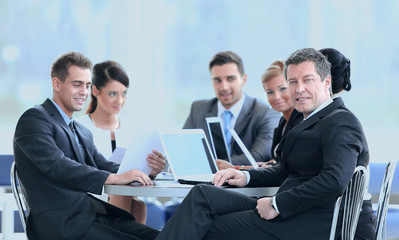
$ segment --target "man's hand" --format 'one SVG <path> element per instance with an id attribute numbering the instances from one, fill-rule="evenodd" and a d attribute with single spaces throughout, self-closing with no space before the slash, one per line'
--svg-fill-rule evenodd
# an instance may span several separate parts
<path id="1" fill-rule="evenodd" d="M 246 175 L 242 172 L 234 169 L 228 168 L 230 169 L 223 170 L 216 173 L 212 181 L 213 184 L 218 187 L 222 186 L 226 182 L 230 185 L 241 187 L 244 187 L 247 183 L 247 179 Z"/>
<path id="2" fill-rule="evenodd" d="M 128 184 L 134 182 L 139 182 L 143 185 L 153 185 L 153 183 L 149 177 L 149 176 L 142 172 L 138 170 L 135 169 L 121 174 L 110 174 L 107 179 L 106 178 L 105 184 Z"/>
<path id="3" fill-rule="evenodd" d="M 216 161 L 217 166 L 219 170 L 222 170 L 230 168 L 234 168 L 236 167 L 227 161 L 219 159 L 214 160 Z"/>
<path id="4" fill-rule="evenodd" d="M 149 153 L 146 159 L 148 162 L 148 164 L 152 169 L 150 173 L 150 176 L 155 176 L 161 172 L 165 167 L 166 163 L 165 161 L 165 157 L 159 152 L 156 150 L 152 150 L 152 153 Z"/>
<path id="5" fill-rule="evenodd" d="M 272 198 L 268 197 L 264 197 L 266 198 L 261 198 L 257 200 L 257 204 L 256 209 L 257 209 L 259 214 L 261 217 L 262 218 L 266 220 L 270 220 L 273 219 L 279 215 L 279 213 L 273 208 L 271 204 Z"/>

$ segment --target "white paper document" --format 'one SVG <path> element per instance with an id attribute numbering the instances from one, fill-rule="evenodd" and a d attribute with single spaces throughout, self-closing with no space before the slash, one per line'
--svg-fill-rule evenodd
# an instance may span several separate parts
<path id="1" fill-rule="evenodd" d="M 151 133 L 148 132 L 140 134 L 135 134 L 134 138 L 130 144 L 122 161 L 119 168 L 118 173 L 123 173 L 135 169 L 139 170 L 147 174 L 149 174 L 152 170 L 148 164 L 148 162 L 146 159 L 149 153 L 152 153 L 152 149 L 162 152 L 162 147 L 157 133 L 155 132 Z"/>
<path id="2" fill-rule="evenodd" d="M 126 148 L 118 147 L 116 147 L 114 151 L 113 150 L 112 154 L 108 160 L 109 161 L 110 161 L 120 164 L 122 161 L 127 150 Z"/>

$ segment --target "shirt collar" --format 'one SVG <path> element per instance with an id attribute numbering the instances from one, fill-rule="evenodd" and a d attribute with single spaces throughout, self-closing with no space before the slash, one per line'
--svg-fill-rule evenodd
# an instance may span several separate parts
<path id="1" fill-rule="evenodd" d="M 222 113 L 226 110 L 230 111 L 232 113 L 233 117 L 238 118 L 238 116 L 242 108 L 245 101 L 246 96 L 247 95 L 243 94 L 239 101 L 238 101 L 229 109 L 224 108 L 224 107 L 219 100 L 217 104 L 218 106 L 218 116 L 221 117 Z"/>
<path id="2" fill-rule="evenodd" d="M 331 103 L 333 102 L 333 99 L 331 98 L 329 98 L 317 108 L 311 113 L 310 113 L 308 117 L 307 117 L 302 120 L 305 120 L 309 118 L 313 115 L 317 113 L 318 112 L 323 109 Z"/>
<path id="3" fill-rule="evenodd" d="M 69 124 L 73 119 L 73 117 L 71 118 L 68 117 L 57 103 L 50 98 L 51 101 L 57 109 L 67 125 L 69 125 Z"/>

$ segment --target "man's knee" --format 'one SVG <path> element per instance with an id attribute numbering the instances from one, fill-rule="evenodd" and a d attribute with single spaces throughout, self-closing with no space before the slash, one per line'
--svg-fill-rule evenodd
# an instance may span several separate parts
<path id="1" fill-rule="evenodd" d="M 213 186 L 204 184 L 198 184 L 196 185 L 192 188 L 191 193 L 193 195 L 206 195 L 211 191 L 212 191 Z"/>

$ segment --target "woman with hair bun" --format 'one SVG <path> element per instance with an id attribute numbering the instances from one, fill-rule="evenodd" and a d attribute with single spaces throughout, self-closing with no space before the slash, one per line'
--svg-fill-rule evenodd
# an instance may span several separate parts
<path id="1" fill-rule="evenodd" d="M 327 59 L 330 62 L 331 66 L 332 92 L 335 98 L 339 97 L 335 94 L 338 94 L 343 91 L 351 91 L 351 84 L 350 77 L 351 73 L 350 64 L 350 60 L 337 50 L 332 48 L 325 48 L 320 50 L 319 50 Z M 376 217 L 372 208 L 371 199 L 371 194 L 366 194 L 363 201 L 362 210 L 361 210 L 355 235 L 355 239 L 374 239 L 375 235 L 375 231 L 374 224 L 375 226 Z"/>
<path id="2" fill-rule="evenodd" d="M 88 109 L 85 115 L 77 119 L 81 123 L 92 132 L 94 143 L 98 150 L 108 159 L 109 159 L 116 147 L 128 148 L 133 133 L 129 130 L 129 126 L 128 122 L 118 116 L 124 105 L 126 100 L 127 91 L 129 86 L 129 78 L 125 71 L 120 64 L 114 61 L 105 61 L 94 65 L 92 73 L 92 84 L 91 101 Z M 147 215 L 145 203 L 135 197 L 129 196 L 109 195 L 109 203 L 125 210 L 130 213 L 135 217 L 136 221 L 145 224 Z M 164 169 L 165 165 L 165 159 L 160 152 L 153 150 L 153 152 L 148 154 L 146 159 L 149 165 L 152 169 L 150 176 L 154 177 Z"/>
<path id="3" fill-rule="evenodd" d="M 319 50 L 323 55 L 327 57 L 328 60 L 331 64 L 332 91 L 334 95 L 339 93 L 343 91 L 350 91 L 351 87 L 350 74 L 351 76 L 350 60 L 337 50 L 332 48 L 325 48 L 320 50 Z"/>

